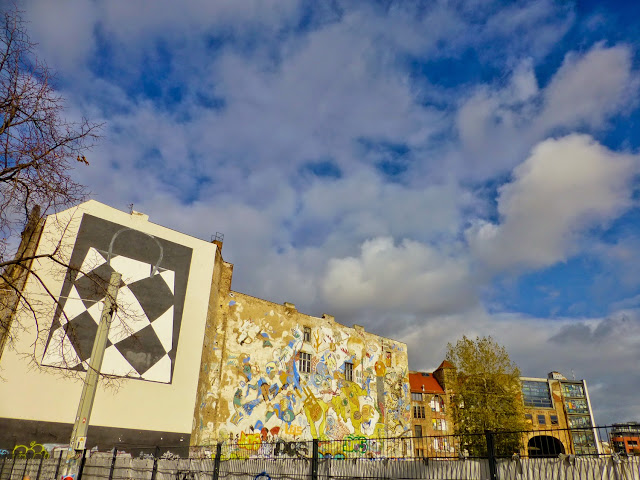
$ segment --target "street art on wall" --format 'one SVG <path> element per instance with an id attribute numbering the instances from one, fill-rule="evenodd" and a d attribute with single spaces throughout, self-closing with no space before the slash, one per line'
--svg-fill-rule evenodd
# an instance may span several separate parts
<path id="1" fill-rule="evenodd" d="M 277 440 L 295 441 L 316 438 L 323 440 L 353 440 L 345 444 L 357 449 L 363 444 L 359 439 L 397 437 L 410 434 L 410 405 L 406 362 L 393 362 L 393 355 L 406 356 L 402 345 L 364 332 L 335 324 L 335 328 L 294 323 L 283 315 L 272 311 L 265 313 L 262 318 L 245 318 L 241 301 L 236 298 L 230 306 L 234 320 L 229 322 L 227 352 L 223 362 L 223 389 L 220 399 L 229 415 L 219 423 L 218 438 L 238 444 L 240 448 L 259 450 L 263 444 Z M 305 326 L 308 331 L 305 339 Z"/>
<path id="2" fill-rule="evenodd" d="M 70 268 L 67 272 L 47 341 L 42 361 L 42 365 L 79 370 L 86 370 L 100 319 L 107 285 L 112 272 L 116 271 L 122 274 L 122 281 L 117 295 L 118 309 L 112 321 L 103 363 L 102 373 L 164 383 L 171 382 L 182 317 L 182 313 L 192 253 L 192 249 L 84 213 L 71 257 Z"/>

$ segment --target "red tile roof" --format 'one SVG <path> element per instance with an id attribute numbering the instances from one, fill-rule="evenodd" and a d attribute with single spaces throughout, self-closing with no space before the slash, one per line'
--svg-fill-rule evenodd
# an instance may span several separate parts
<path id="1" fill-rule="evenodd" d="M 414 372 L 416 373 L 409 373 L 409 377 L 411 392 L 440 393 L 444 393 L 443 389 L 435 378 L 434 378 L 432 373 Z"/>

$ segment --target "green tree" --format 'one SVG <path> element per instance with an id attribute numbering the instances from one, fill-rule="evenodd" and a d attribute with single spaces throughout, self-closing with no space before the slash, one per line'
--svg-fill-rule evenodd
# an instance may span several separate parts
<path id="1" fill-rule="evenodd" d="M 496 432 L 495 443 L 498 455 L 510 455 L 520 451 L 521 439 L 521 431 L 526 429 L 523 406 L 521 398 L 520 372 L 516 364 L 512 362 L 505 348 L 497 343 L 490 337 L 478 337 L 474 340 L 464 337 L 455 344 L 448 343 L 446 359 L 457 368 L 453 388 L 452 413 L 455 431 L 461 438 L 462 448 L 466 448 L 472 456 L 482 456 L 487 455 L 485 431 L 490 430 Z"/>

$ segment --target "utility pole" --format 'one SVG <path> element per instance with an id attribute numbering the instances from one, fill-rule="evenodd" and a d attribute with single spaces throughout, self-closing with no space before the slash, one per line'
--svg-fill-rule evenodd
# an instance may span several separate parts
<path id="1" fill-rule="evenodd" d="M 67 472 L 65 477 L 77 478 L 79 466 L 79 458 L 85 450 L 87 433 L 92 409 L 97 389 L 99 377 L 108 338 L 108 333 L 116 307 L 116 299 L 121 281 L 121 274 L 114 271 L 111 275 L 109 284 L 100 321 L 92 349 L 90 360 L 83 387 L 72 433 L 67 461 Z"/>

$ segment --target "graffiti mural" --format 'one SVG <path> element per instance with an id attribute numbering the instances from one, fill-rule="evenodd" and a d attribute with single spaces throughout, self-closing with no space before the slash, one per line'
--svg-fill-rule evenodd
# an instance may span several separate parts
<path id="1" fill-rule="evenodd" d="M 20 458 L 24 459 L 33 458 L 49 458 L 50 455 L 45 446 L 41 444 L 36 443 L 36 441 L 32 441 L 29 446 L 23 445 L 16 445 L 12 452 L 13 458 Z"/>
<path id="2" fill-rule="evenodd" d="M 313 438 L 328 441 L 322 454 L 331 457 L 354 453 L 367 455 L 368 443 L 362 439 L 409 435 L 411 422 L 406 347 L 402 344 L 370 334 L 361 329 L 354 329 L 326 321 L 319 325 L 305 320 L 314 318 L 299 314 L 295 322 L 285 313 L 270 310 L 255 318 L 237 293 L 229 306 L 226 354 L 221 360 L 222 368 L 217 422 L 202 423 L 201 428 L 216 428 L 218 438 L 236 444 L 248 454 L 258 453 L 266 442 L 284 441 L 283 445 L 294 445 Z M 330 441 L 341 440 L 340 452 L 331 451 Z"/>

